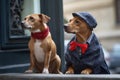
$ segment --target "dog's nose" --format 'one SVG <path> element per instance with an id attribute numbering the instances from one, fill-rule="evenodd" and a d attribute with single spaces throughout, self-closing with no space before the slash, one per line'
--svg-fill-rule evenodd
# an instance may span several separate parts
<path id="1" fill-rule="evenodd" d="M 21 24 L 22 28 L 24 25 L 24 21 L 22 21 Z"/>
<path id="2" fill-rule="evenodd" d="M 23 25 L 22 21 L 21 24 L 22 25 Z"/>
<path id="3" fill-rule="evenodd" d="M 21 24 L 22 26 L 24 23 L 24 21 L 22 21 Z"/>
<path id="4" fill-rule="evenodd" d="M 64 24 L 64 29 L 67 29 L 68 25 L 66 24 Z"/>

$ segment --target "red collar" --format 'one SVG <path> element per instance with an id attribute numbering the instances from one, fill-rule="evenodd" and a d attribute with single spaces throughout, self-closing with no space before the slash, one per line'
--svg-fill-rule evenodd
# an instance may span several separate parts
<path id="1" fill-rule="evenodd" d="M 49 33 L 49 28 L 45 29 L 44 31 L 40 32 L 31 32 L 31 36 L 35 39 L 39 39 L 42 40 L 46 38 Z"/>

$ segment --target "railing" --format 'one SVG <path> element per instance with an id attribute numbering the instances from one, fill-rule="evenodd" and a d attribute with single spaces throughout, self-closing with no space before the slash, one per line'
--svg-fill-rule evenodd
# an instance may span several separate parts
<path id="1" fill-rule="evenodd" d="M 120 80 L 120 75 L 116 74 L 104 75 L 71 75 L 57 74 L 25 74 L 13 73 L 9 73 L 7 74 L 0 74 L 0 80 Z"/>

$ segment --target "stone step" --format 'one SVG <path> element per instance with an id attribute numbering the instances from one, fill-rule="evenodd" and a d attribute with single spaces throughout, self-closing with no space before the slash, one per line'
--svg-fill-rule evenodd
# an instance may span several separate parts
<path id="1" fill-rule="evenodd" d="M 29 74 L 15 73 L 9 73 L 7 74 L 0 74 L 0 80 L 120 80 L 120 75 L 115 74 L 105 75 L 71 75 L 57 74 Z"/>

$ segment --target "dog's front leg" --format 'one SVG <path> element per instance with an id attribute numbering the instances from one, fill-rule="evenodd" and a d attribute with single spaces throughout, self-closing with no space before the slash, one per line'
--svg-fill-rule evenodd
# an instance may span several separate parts
<path id="1" fill-rule="evenodd" d="M 47 52 L 45 54 L 45 59 L 43 71 L 42 73 L 47 74 L 49 74 L 48 68 L 49 70 L 49 64 L 51 55 L 51 51 Z"/>
<path id="2" fill-rule="evenodd" d="M 81 74 L 88 74 L 92 73 L 92 69 L 88 68 L 87 68 L 83 70 L 82 70 Z"/>
<path id="3" fill-rule="evenodd" d="M 74 74 L 74 70 L 72 66 L 69 66 L 69 67 L 65 74 Z"/>
<path id="4" fill-rule="evenodd" d="M 33 73 L 35 63 L 34 65 L 34 45 L 33 47 L 34 43 L 34 39 L 32 37 L 31 40 L 29 42 L 28 46 L 30 50 L 30 65 L 29 69 L 24 72 L 29 73 Z"/>
<path id="5" fill-rule="evenodd" d="M 34 57 L 33 53 L 30 53 L 30 59 L 31 57 L 30 61 L 30 65 L 29 69 L 24 72 L 28 73 L 33 73 L 34 67 L 34 59 L 33 55 Z"/>

